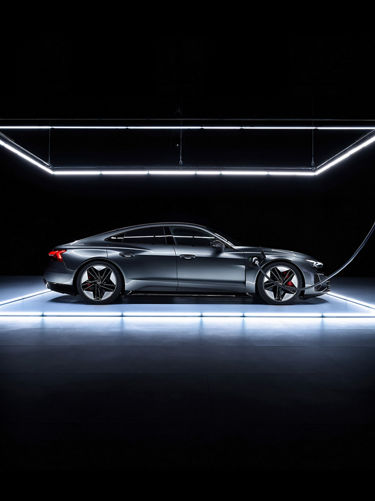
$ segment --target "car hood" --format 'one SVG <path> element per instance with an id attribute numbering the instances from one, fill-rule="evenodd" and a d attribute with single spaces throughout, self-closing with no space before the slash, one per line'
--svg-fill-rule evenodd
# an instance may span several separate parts
<path id="1" fill-rule="evenodd" d="M 234 248 L 236 252 L 247 253 L 251 254 L 264 253 L 268 257 L 275 258 L 279 257 L 291 259 L 303 260 L 312 258 L 308 255 L 303 253 L 282 249 L 278 249 L 266 247 L 261 247 L 239 246 L 235 246 Z"/>

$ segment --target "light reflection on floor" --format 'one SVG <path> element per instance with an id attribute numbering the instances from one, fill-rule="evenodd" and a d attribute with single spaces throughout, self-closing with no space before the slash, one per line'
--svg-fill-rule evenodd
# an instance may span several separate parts
<path id="1" fill-rule="evenodd" d="M 218 317 L 222 318 L 253 317 L 265 318 L 302 317 L 310 318 L 331 317 L 375 317 L 375 302 L 364 302 L 353 295 L 353 288 L 340 288 L 340 295 L 334 292 L 317 298 L 301 301 L 293 305 L 284 306 L 273 306 L 260 303 L 253 299 L 247 297 L 219 296 L 215 297 L 144 295 L 135 295 L 119 299 L 115 304 L 102 306 L 88 305 L 83 303 L 79 296 L 62 295 L 54 292 L 35 294 L 40 288 L 33 290 L 27 290 L 28 297 L 24 295 L 25 290 L 20 281 L 17 288 L 14 283 L 9 289 L 7 298 L 7 286 L 3 278 L 2 295 L 2 301 L 0 305 L 0 318 L 8 316 L 15 317 L 43 316 L 48 317 L 62 317 L 66 316 L 83 317 L 177 317 L 201 318 Z"/>
<path id="2" fill-rule="evenodd" d="M 176 467 L 185 472 L 200 465 L 208 470 L 215 461 L 224 472 L 230 468 L 255 470 L 262 464 L 275 471 L 287 464 L 298 472 L 301 467 L 335 471 L 340 467 L 366 468 L 365 452 L 372 458 L 374 447 L 375 318 L 354 316 L 375 310 L 329 296 L 302 303 L 286 309 L 257 304 L 243 298 L 131 297 L 108 308 L 90 308 L 73 298 L 51 293 L 2 306 L 0 311 L 11 311 L 18 316 L 0 316 L 0 405 L 2 409 L 2 458 L 7 468 L 40 470 L 77 468 L 102 471 L 110 464 L 121 465 L 128 471 L 147 468 L 154 471 L 161 465 L 169 472 Z M 139 316 L 21 316 L 38 312 L 138 312 Z M 358 287 L 342 287 L 339 293 L 375 304 L 370 287 L 364 291 Z M 273 317 L 281 311 L 310 314 L 306 317 Z M 218 316 L 224 313 L 243 315 L 264 312 L 268 317 L 244 316 Z M 341 317 L 313 317 L 312 313 L 340 313 Z M 199 316 L 155 316 L 155 313 L 195 314 Z M 19 296 L 23 288 L 13 287 L 12 292 Z"/>

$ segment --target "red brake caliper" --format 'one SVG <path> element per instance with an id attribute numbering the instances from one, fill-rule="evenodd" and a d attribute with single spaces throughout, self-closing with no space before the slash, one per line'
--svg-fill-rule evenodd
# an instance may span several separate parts
<path id="1" fill-rule="evenodd" d="M 86 286 L 85 289 L 86 290 L 90 289 L 94 284 L 90 284 Z M 88 281 L 92 281 L 92 277 L 90 275 L 88 271 Z"/>
<path id="2" fill-rule="evenodd" d="M 285 284 L 288 286 L 294 287 L 294 285 L 292 281 L 290 280 Z M 282 272 L 284 276 L 290 271 L 288 270 L 283 272 Z"/>

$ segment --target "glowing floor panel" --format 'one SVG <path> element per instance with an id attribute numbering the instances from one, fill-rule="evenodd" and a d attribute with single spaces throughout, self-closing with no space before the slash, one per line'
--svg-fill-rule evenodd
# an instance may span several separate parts
<path id="1" fill-rule="evenodd" d="M 287 306 L 275 306 L 263 304 L 254 301 L 250 298 L 190 296 L 180 296 L 136 295 L 127 297 L 111 305 L 98 306 L 84 304 L 80 298 L 47 291 L 40 288 L 40 279 L 35 279 L 36 287 L 32 290 L 31 282 L 26 280 L 24 288 L 22 279 L 12 280 L 3 279 L 0 306 L 0 317 L 181 317 L 291 317 L 324 318 L 336 317 L 349 318 L 364 317 L 375 318 L 375 301 L 371 301 L 371 296 L 367 290 L 365 301 L 354 287 L 342 286 L 338 288 L 339 292 L 334 289 L 333 293 Z"/>

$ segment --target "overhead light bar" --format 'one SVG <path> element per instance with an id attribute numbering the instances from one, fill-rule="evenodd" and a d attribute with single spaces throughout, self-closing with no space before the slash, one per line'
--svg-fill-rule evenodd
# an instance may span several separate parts
<path id="1" fill-rule="evenodd" d="M 0 130 L 86 130 L 276 130 L 301 130 L 299 131 L 322 130 L 326 131 L 331 130 L 339 131 L 342 130 L 360 130 L 375 131 L 375 126 L 260 126 L 256 125 L 252 126 L 242 126 L 219 125 L 218 126 L 210 125 L 140 125 L 134 126 L 130 125 L 126 126 L 106 125 L 93 126 L 55 125 L 51 126 L 45 125 L 0 125 Z"/>
<path id="2" fill-rule="evenodd" d="M 294 170 L 296 171 L 290 170 L 275 170 L 273 171 L 267 171 L 267 174 L 272 176 L 315 176 L 318 172 L 313 170 L 309 171 L 300 171 Z"/>
<path id="3" fill-rule="evenodd" d="M 23 125 L 19 126 L 5 125 L 0 125 L 0 130 L 49 130 L 53 127 L 44 125 L 43 126 L 39 125 Z"/>
<path id="4" fill-rule="evenodd" d="M 13 142 L 13 146 L 10 141 L 8 142 L 0 138 L 0 145 L 9 151 L 15 154 L 28 162 L 38 167 L 49 174 L 53 174 L 49 164 L 45 163 L 45 162 L 21 147 L 20 147 Z"/>
<path id="5" fill-rule="evenodd" d="M 57 170 L 53 171 L 54 176 L 55 175 L 70 176 L 89 175 L 98 175 L 102 174 L 102 170 L 95 170 L 71 169 L 67 170 L 63 169 L 65 170 Z"/>
<path id="6" fill-rule="evenodd" d="M 334 159 L 323 163 L 319 165 L 316 171 L 318 175 L 324 172 L 334 166 L 346 159 L 375 142 L 375 135 L 371 135 L 373 136 L 356 146 L 354 146 L 345 151 L 344 153 L 336 155 Z"/>
<path id="7" fill-rule="evenodd" d="M 149 171 L 147 170 L 101 170 L 101 174 L 104 175 L 147 175 Z"/>
<path id="8" fill-rule="evenodd" d="M 299 170 L 281 171 L 251 170 L 247 169 L 241 170 L 232 170 L 228 169 L 222 170 L 184 170 L 171 169 L 159 170 L 117 170 L 108 171 L 99 169 L 97 170 L 87 170 L 83 169 L 69 170 L 62 169 L 53 171 L 52 174 L 57 175 L 68 176 L 72 175 L 77 176 L 93 176 L 97 175 L 126 176 L 151 175 L 162 176 L 192 176 L 196 175 L 237 176 L 262 176 L 269 175 L 292 176 L 316 176 L 316 171 L 297 171 Z"/>
<path id="9" fill-rule="evenodd" d="M 20 157 L 52 175 L 65 176 L 95 176 L 99 175 L 122 176 L 136 175 L 175 176 L 212 175 L 237 176 L 318 176 L 375 142 L 375 133 L 365 140 L 360 140 L 328 160 L 315 167 L 308 167 L 284 169 L 274 168 L 262 169 L 254 167 L 239 169 L 228 168 L 224 169 L 172 169 L 114 169 L 106 170 L 102 168 L 98 169 L 68 168 L 55 168 L 23 148 L 0 132 L 0 145 Z M 35 128 L 52 129 L 164 129 L 179 129 L 190 128 L 197 129 L 221 129 L 225 130 L 232 129 L 303 130 L 343 130 L 366 130 L 375 131 L 375 127 L 336 127 L 326 126 L 322 127 L 294 126 L 230 126 L 0 126 L 0 128 L 27 129 Z"/>
<path id="10" fill-rule="evenodd" d="M 173 175 L 195 175 L 196 171 L 194 170 L 175 170 L 174 172 L 173 170 Z M 170 170 L 150 170 L 148 171 L 150 175 L 170 175 Z"/>

